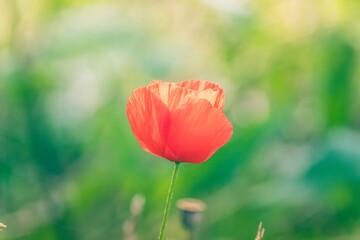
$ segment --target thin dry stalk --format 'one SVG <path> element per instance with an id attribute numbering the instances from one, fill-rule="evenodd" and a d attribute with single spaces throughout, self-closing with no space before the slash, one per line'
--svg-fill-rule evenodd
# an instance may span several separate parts
<path id="1" fill-rule="evenodd" d="M 136 231 L 136 224 L 139 217 L 142 212 L 145 203 L 145 199 L 142 195 L 138 194 L 136 194 L 133 198 L 131 202 L 130 209 L 131 215 L 129 219 L 123 224 L 124 240 L 136 240 L 137 238 Z"/>
<path id="2" fill-rule="evenodd" d="M 260 222 L 258 229 L 258 230 L 255 240 L 262 240 L 264 236 L 265 229 L 263 228 L 262 227 L 262 222 Z"/>

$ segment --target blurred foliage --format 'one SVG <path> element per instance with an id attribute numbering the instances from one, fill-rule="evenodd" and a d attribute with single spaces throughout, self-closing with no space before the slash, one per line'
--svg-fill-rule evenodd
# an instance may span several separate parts
<path id="1" fill-rule="evenodd" d="M 129 203 L 135 194 L 142 193 L 146 199 L 146 205 L 136 227 L 138 239 L 156 239 L 173 164 L 142 151 L 132 134 L 125 115 L 126 100 L 133 89 L 155 79 L 178 81 L 191 78 L 206 79 L 219 83 L 226 91 L 226 113 L 234 126 L 234 134 L 230 142 L 217 152 L 208 162 L 198 165 L 181 165 L 174 198 L 193 197 L 202 199 L 208 205 L 198 239 L 254 239 L 259 221 L 263 221 L 266 239 L 360 239 L 360 233 L 360 74 L 359 67 L 360 35 L 358 10 L 360 5 L 359 1 L 293 0 L 261 1 L 238 0 L 167 1 L 61 0 L 0 0 L 0 221 L 8 225 L 7 230 L 0 233 L 0 239 L 122 239 L 124 222 L 130 217 Z M 177 210 L 173 206 L 166 235 L 178 239 L 185 239 L 186 234 L 179 224 Z"/>

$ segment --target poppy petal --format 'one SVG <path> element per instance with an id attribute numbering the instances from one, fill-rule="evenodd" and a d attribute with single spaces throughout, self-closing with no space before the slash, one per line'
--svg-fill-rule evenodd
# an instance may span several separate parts
<path id="1" fill-rule="evenodd" d="M 176 157 L 167 147 L 166 141 L 170 126 L 170 114 L 168 109 L 164 103 L 155 95 L 147 87 L 135 89 L 127 102 L 126 112 L 130 125 L 135 136 L 144 150 L 158 156 L 164 157 L 170 160 L 176 159 Z"/>
<path id="2" fill-rule="evenodd" d="M 222 111 L 213 107 L 207 100 L 201 99 L 194 99 L 188 102 L 183 108 L 174 110 L 171 114 L 171 125 L 168 137 L 168 145 L 172 152 L 178 157 L 178 161 L 182 162 L 199 163 L 205 161 L 209 158 L 222 146 L 229 140 L 233 132 L 231 123 L 226 118 Z"/>
<path id="3" fill-rule="evenodd" d="M 152 82 L 149 87 L 150 91 L 154 94 L 167 106 L 170 111 L 173 109 L 180 108 L 188 102 L 190 97 L 195 97 L 195 95 L 191 89 L 179 87 L 176 83 L 164 83 L 160 81 L 152 81 Z"/>
<path id="4" fill-rule="evenodd" d="M 186 80 L 184 81 L 177 84 L 177 85 L 184 88 L 190 89 L 193 91 L 194 97 L 199 98 L 205 99 L 209 101 L 213 107 L 223 110 L 224 106 L 224 92 L 222 88 L 221 88 L 216 84 L 212 83 L 208 81 L 200 80 Z"/>

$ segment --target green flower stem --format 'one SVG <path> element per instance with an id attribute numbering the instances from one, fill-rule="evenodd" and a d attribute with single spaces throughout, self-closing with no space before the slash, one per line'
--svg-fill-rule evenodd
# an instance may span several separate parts
<path id="1" fill-rule="evenodd" d="M 161 240 L 163 239 L 163 235 L 166 227 L 167 220 L 170 207 L 173 194 L 174 190 L 175 181 L 177 176 L 180 163 L 181 162 L 175 162 L 175 164 L 171 180 L 170 184 L 166 201 L 166 204 L 163 216 L 163 218 L 158 239 Z"/>

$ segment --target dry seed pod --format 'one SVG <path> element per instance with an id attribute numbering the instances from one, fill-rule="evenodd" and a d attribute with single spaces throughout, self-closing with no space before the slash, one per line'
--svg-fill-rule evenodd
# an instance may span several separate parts
<path id="1" fill-rule="evenodd" d="M 202 214 L 206 207 L 205 203 L 201 201 L 202 200 L 187 198 L 189 199 L 181 199 L 177 201 L 177 207 L 180 211 L 180 215 L 181 221 L 185 229 L 189 231 L 193 231 L 201 222 L 202 218 Z"/>

